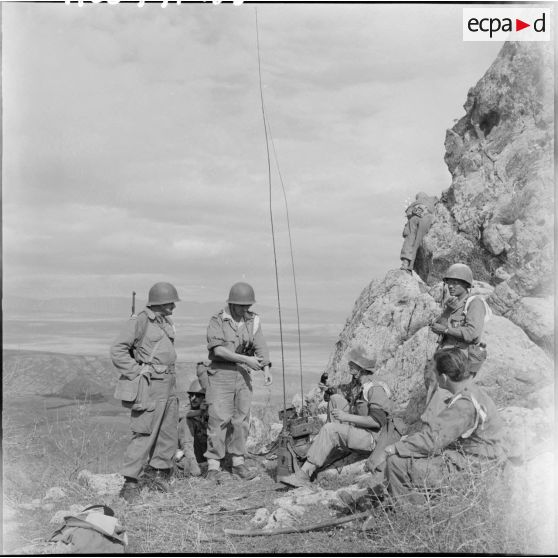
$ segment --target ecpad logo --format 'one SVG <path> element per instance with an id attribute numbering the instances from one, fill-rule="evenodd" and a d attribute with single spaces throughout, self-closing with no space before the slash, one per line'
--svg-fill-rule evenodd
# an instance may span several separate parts
<path id="1" fill-rule="evenodd" d="M 550 41 L 550 27 L 552 22 L 551 9 L 533 8 L 463 8 L 463 41 Z"/>

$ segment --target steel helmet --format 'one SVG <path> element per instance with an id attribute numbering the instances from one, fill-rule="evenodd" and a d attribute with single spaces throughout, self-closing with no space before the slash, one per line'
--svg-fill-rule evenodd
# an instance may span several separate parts
<path id="1" fill-rule="evenodd" d="M 255 298 L 255 294 L 253 288 L 248 283 L 242 282 L 237 282 L 231 287 L 228 298 L 226 302 L 230 304 L 248 305 L 252 305 L 256 302 Z"/>
<path id="2" fill-rule="evenodd" d="M 188 394 L 204 394 L 205 396 L 205 390 L 201 385 L 198 379 L 194 379 L 190 385 L 187 391 Z"/>
<path id="3" fill-rule="evenodd" d="M 165 282 L 159 282 L 150 287 L 147 306 L 167 304 L 180 301 L 176 288 L 171 283 Z"/>
<path id="4" fill-rule="evenodd" d="M 448 279 L 457 279 L 467 283 L 471 288 L 473 283 L 473 275 L 471 269 L 465 264 L 461 263 L 457 263 L 450 266 L 443 277 L 444 281 Z"/>
<path id="5" fill-rule="evenodd" d="M 368 372 L 373 373 L 376 365 L 376 360 L 369 359 L 365 356 L 364 351 L 361 347 L 355 347 L 349 352 L 348 356 L 348 360 L 349 364 L 353 363 L 361 369 Z M 349 372 L 352 374 L 356 374 L 356 371 L 350 369 Z"/>

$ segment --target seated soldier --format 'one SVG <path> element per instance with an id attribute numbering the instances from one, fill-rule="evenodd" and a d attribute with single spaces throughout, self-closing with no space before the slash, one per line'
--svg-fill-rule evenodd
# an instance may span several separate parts
<path id="1" fill-rule="evenodd" d="M 369 468 L 373 470 L 385 463 L 385 486 L 395 502 L 421 503 L 425 501 L 424 489 L 439 488 L 447 476 L 467 468 L 475 470 L 502 463 L 506 458 L 502 440 L 502 420 L 497 411 L 495 404 L 482 388 L 473 383 L 473 373 L 468 366 L 467 356 L 458 348 L 447 348 L 439 351 L 434 355 L 438 384 L 452 395 L 446 399 L 444 409 L 417 433 L 406 436 L 396 443 L 386 446 L 383 452 L 375 456 Z"/>
<path id="2" fill-rule="evenodd" d="M 332 452 L 337 449 L 343 449 L 370 454 L 376 446 L 378 435 L 388 420 L 392 407 L 389 388 L 384 382 L 372 380 L 375 362 L 366 358 L 361 349 L 353 349 L 349 355 L 349 372 L 354 377 L 350 385 L 357 388 L 353 390 L 354 396 L 349 396 L 349 400 L 337 393 L 331 395 L 328 408 L 328 421 L 320 430 L 308 451 L 306 461 L 297 472 L 277 479 L 282 483 L 296 487 L 308 485 L 314 472 L 325 465 Z"/>
<path id="3" fill-rule="evenodd" d="M 185 476 L 200 476 L 201 472 L 199 464 L 206 461 L 204 454 L 207 449 L 207 424 L 208 420 L 207 405 L 205 402 L 205 391 L 202 387 L 198 379 L 194 379 L 188 389 L 189 403 L 182 417 L 181 415 L 178 427 L 179 431 L 179 450 L 175 456 L 177 463 L 177 467 L 183 470 Z"/>

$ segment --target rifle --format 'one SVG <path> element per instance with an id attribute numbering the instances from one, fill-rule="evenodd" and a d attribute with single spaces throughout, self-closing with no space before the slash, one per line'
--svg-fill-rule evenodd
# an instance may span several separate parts
<path id="1" fill-rule="evenodd" d="M 135 317 L 136 316 L 135 311 L 135 302 L 136 292 L 134 291 L 132 291 L 132 300 L 131 313 L 131 317 Z"/>

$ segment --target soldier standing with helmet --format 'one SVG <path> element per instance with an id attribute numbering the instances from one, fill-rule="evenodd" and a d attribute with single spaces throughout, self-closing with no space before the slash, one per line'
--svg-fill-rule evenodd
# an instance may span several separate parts
<path id="1" fill-rule="evenodd" d="M 232 472 L 247 481 L 255 477 L 256 473 L 245 465 L 244 458 L 248 433 L 252 395 L 251 372 L 256 371 L 263 371 L 266 386 L 272 383 L 270 368 L 269 352 L 261 328 L 259 316 L 248 309 L 256 302 L 253 288 L 248 283 L 238 282 L 231 287 L 226 307 L 211 318 L 207 331 L 207 344 L 211 363 L 208 372 L 208 389 L 206 395 L 208 406 L 208 448 L 205 456 L 208 462 L 208 470 L 206 478 L 213 481 L 219 481 L 220 463 L 227 453 L 232 454 Z"/>
<path id="2" fill-rule="evenodd" d="M 164 489 L 171 474 L 174 454 L 177 445 L 178 401 L 175 391 L 176 380 L 175 371 L 176 352 L 174 347 L 175 331 L 171 318 L 176 303 L 180 300 L 176 289 L 171 283 L 160 282 L 150 287 L 147 306 L 136 318 L 129 321 L 109 350 L 114 365 L 122 375 L 120 381 L 132 380 L 139 376 L 138 396 L 131 406 L 131 421 L 132 439 L 126 451 L 122 472 L 126 480 L 119 495 L 130 503 L 139 495 L 138 479 L 145 466 L 149 466 L 146 474 L 156 480 L 159 487 Z"/>
<path id="3" fill-rule="evenodd" d="M 443 279 L 450 296 L 443 309 L 442 314 L 431 324 L 431 330 L 439 336 L 437 351 L 448 348 L 459 348 L 467 358 L 469 372 L 474 377 L 479 370 L 486 357 L 486 351 L 481 343 L 481 339 L 488 310 L 486 302 L 479 296 L 471 296 L 470 291 L 473 284 L 473 275 L 470 267 L 462 263 L 457 263 L 450 266 L 446 272 Z M 439 393 L 434 364 L 432 360 L 427 365 L 425 371 L 425 382 L 427 389 L 427 406 L 422 418 L 426 422 L 437 415 L 443 405 L 444 394 Z"/>

